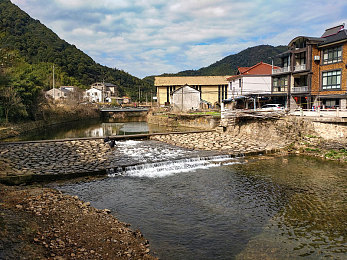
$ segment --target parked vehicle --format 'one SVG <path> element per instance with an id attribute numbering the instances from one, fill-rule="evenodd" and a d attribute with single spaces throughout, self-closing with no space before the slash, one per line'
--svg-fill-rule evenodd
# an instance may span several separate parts
<path id="1" fill-rule="evenodd" d="M 284 108 L 284 106 L 280 104 L 267 104 L 263 106 L 262 107 L 261 109 L 266 111 L 277 110 L 283 110 Z"/>

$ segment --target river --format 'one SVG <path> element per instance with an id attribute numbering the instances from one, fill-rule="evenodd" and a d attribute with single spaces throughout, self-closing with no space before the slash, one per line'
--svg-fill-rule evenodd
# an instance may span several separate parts
<path id="1" fill-rule="evenodd" d="M 77 195 L 84 201 L 90 201 L 92 206 L 102 209 L 107 207 L 120 220 L 131 224 L 133 229 L 140 229 L 150 242 L 152 250 L 162 259 L 295 259 L 299 258 L 312 259 L 324 258 L 345 259 L 347 252 L 347 172 L 346 165 L 314 158 L 294 156 L 262 159 L 262 156 L 249 159 L 205 154 L 185 155 L 183 150 L 175 147 L 168 149 L 152 141 L 119 141 L 117 145 L 127 157 L 142 161 L 142 165 L 127 168 L 125 172 L 115 172 L 103 180 L 54 186 L 67 193 Z M 20 137 L 19 140 L 58 139 L 80 137 L 95 137 L 157 132 L 180 131 L 185 129 L 175 129 L 150 125 L 144 122 L 112 123 L 92 121 L 62 125 Z"/>
<path id="2" fill-rule="evenodd" d="M 24 141 L 43 140 L 47 140 L 71 138 L 98 137 L 118 135 L 126 135 L 150 133 L 167 132 L 172 132 L 192 130 L 193 128 L 161 126 L 154 124 L 149 124 L 146 122 L 110 122 L 100 119 L 89 119 L 91 120 L 78 121 L 55 125 L 42 129 L 36 129 L 19 136 L 2 140 L 8 142 Z"/>
<path id="3" fill-rule="evenodd" d="M 151 248 L 162 259 L 294 259 L 298 258 L 313 259 L 322 258 L 343 259 L 346 255 L 347 193 L 346 188 L 347 184 L 346 165 L 307 157 L 288 156 L 261 160 L 260 157 L 253 159 L 236 158 L 232 160 L 221 157 L 210 158 L 197 164 L 194 160 L 169 161 L 159 164 L 152 164 L 132 169 L 119 175 L 110 175 L 106 179 L 87 182 L 61 185 L 57 188 L 69 194 L 78 195 L 83 201 L 90 201 L 92 206 L 102 209 L 108 207 L 119 220 L 132 224 L 133 229 L 140 229 L 151 244 Z"/>

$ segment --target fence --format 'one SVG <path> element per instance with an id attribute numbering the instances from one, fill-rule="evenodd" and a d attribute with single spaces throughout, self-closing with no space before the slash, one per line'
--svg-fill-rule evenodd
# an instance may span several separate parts
<path id="1" fill-rule="evenodd" d="M 290 112 L 290 115 L 300 116 L 313 117 L 332 117 L 347 118 L 347 109 L 338 109 L 340 108 L 334 109 L 323 109 L 317 108 L 319 109 L 298 109 L 292 112 Z"/>

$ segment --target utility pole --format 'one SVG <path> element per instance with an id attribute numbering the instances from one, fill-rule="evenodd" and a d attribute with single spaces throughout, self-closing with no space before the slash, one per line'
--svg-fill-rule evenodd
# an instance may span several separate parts
<path id="1" fill-rule="evenodd" d="M 151 108 L 153 105 L 153 98 L 152 91 L 150 92 L 151 94 Z"/>
<path id="2" fill-rule="evenodd" d="M 140 88 L 140 84 L 139 86 L 139 102 L 140 104 L 141 95 Z"/>
<path id="3" fill-rule="evenodd" d="M 53 63 L 53 100 L 55 100 L 55 70 L 54 72 L 55 68 Z"/>

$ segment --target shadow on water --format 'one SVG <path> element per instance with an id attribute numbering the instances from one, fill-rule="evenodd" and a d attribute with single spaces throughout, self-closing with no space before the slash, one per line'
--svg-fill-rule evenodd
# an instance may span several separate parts
<path id="1" fill-rule="evenodd" d="M 285 157 L 253 162 L 179 172 L 158 178 L 127 176 L 121 176 L 93 182 L 67 185 L 59 187 L 62 191 L 80 196 L 83 200 L 90 201 L 95 208 L 110 208 L 120 220 L 131 223 L 134 229 L 139 228 L 150 241 L 153 248 L 162 259 L 256 259 L 262 258 L 290 259 L 305 256 L 309 258 L 325 257 L 340 258 L 347 252 L 343 246 L 346 242 L 346 192 L 345 187 L 347 182 L 345 165 L 327 162 L 301 157 Z"/>

